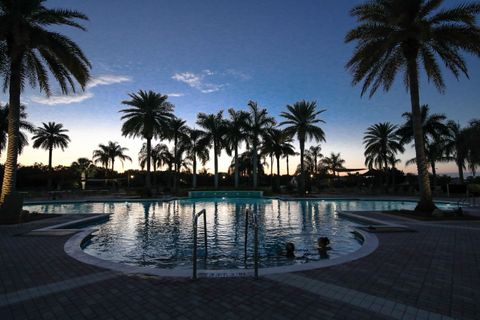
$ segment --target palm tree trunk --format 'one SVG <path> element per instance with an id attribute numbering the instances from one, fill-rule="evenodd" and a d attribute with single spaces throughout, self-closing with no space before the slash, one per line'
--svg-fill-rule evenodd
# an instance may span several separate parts
<path id="1" fill-rule="evenodd" d="M 178 175 L 178 164 L 177 145 L 177 136 L 175 133 L 174 142 L 174 172 L 173 189 L 175 193 L 177 193 L 177 189 L 178 181 L 177 183 Z"/>
<path id="2" fill-rule="evenodd" d="M 288 178 L 290 176 L 289 171 L 289 157 L 290 156 L 286 155 L 286 162 L 287 170 L 287 174 Z"/>
<path id="3" fill-rule="evenodd" d="M 192 184 L 192 188 L 195 189 L 197 185 L 197 173 L 196 175 L 197 167 L 197 162 L 195 154 L 193 157 L 193 167 Z"/>
<path id="4" fill-rule="evenodd" d="M 436 187 L 436 174 L 435 161 L 433 160 L 429 161 L 432 163 L 430 163 L 432 170 L 432 183 L 434 190 Z"/>
<path id="5" fill-rule="evenodd" d="M 16 188 L 16 179 L 19 138 L 20 105 L 21 83 L 21 70 L 22 58 L 20 54 L 17 57 L 11 60 L 10 72 L 9 95 L 8 131 L 7 155 L 4 169 L 4 173 L 0 203 L 2 206 L 7 202 L 10 197 L 14 195 Z"/>
<path id="6" fill-rule="evenodd" d="M 214 141 L 214 188 L 217 189 L 218 189 L 219 182 L 218 167 L 218 162 L 217 141 Z"/>
<path id="7" fill-rule="evenodd" d="M 238 165 L 239 167 L 238 160 L 238 145 L 235 145 L 234 156 L 234 167 L 235 165 L 234 171 L 235 169 L 234 176 L 234 182 L 235 188 L 238 188 L 239 184 L 239 170 Z"/>
<path id="8" fill-rule="evenodd" d="M 257 151 L 257 146 L 255 140 L 253 143 L 252 153 L 253 151 L 252 161 L 253 161 L 252 165 L 253 171 L 253 188 L 256 189 L 258 184 L 258 175 L 257 177 L 258 171 L 258 163 L 257 156 L 258 158 Z"/>
<path id="9" fill-rule="evenodd" d="M 413 131 L 415 144 L 416 157 L 418 176 L 420 199 L 415 209 L 417 211 L 428 213 L 432 213 L 435 208 L 436 208 L 433 202 L 425 153 L 425 144 L 421 120 L 419 89 L 418 78 L 418 67 L 415 54 L 415 58 L 410 58 L 408 62 L 408 76 L 410 91 L 412 114 Z"/>
<path id="10" fill-rule="evenodd" d="M 315 152 L 314 159 L 314 174 L 317 174 L 318 170 L 317 172 L 317 155 Z"/>
<path id="11" fill-rule="evenodd" d="M 147 151 L 146 149 L 147 155 L 147 161 L 146 165 L 147 169 L 145 180 L 145 187 L 148 189 L 150 189 L 151 185 L 150 177 L 151 163 L 151 138 L 147 138 Z"/>
<path id="12" fill-rule="evenodd" d="M 278 156 L 276 157 L 277 163 L 277 177 L 276 182 L 278 192 L 280 189 L 280 156 Z"/>
<path id="13" fill-rule="evenodd" d="M 49 161 L 48 165 L 49 171 L 48 182 L 47 187 L 48 185 L 48 189 L 51 189 L 52 185 L 52 175 L 53 177 L 52 163 L 53 145 L 50 145 L 49 148 Z"/>
<path id="14" fill-rule="evenodd" d="M 464 176 L 463 167 L 463 163 L 462 163 L 459 161 L 457 161 L 457 163 L 459 175 L 460 182 L 463 184 L 464 182 Z"/>
<path id="15" fill-rule="evenodd" d="M 272 188 L 273 186 L 274 181 L 273 174 L 273 154 L 270 154 L 270 164 L 271 172 L 270 177 Z"/>
<path id="16" fill-rule="evenodd" d="M 114 171 L 114 166 L 115 158 L 112 158 L 112 175 Z"/>
<path id="17" fill-rule="evenodd" d="M 300 150 L 300 176 L 299 187 L 300 193 L 301 195 L 305 195 L 305 182 L 304 163 L 304 143 L 305 145 L 304 139 L 300 138 L 299 140 Z"/>

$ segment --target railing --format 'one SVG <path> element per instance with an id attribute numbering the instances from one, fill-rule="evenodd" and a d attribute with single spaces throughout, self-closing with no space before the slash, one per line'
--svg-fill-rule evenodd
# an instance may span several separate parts
<path id="1" fill-rule="evenodd" d="M 204 257 L 206 261 L 208 255 L 207 236 L 206 212 L 205 208 L 203 210 L 202 210 L 195 214 L 194 219 L 193 227 L 194 237 L 193 242 L 194 240 L 193 257 L 193 279 L 197 279 L 197 249 L 198 245 L 197 240 L 198 219 L 202 214 L 203 216 L 204 228 L 204 237 L 205 253 Z"/>
<path id="2" fill-rule="evenodd" d="M 258 223 L 256 211 L 252 216 L 252 224 L 254 231 L 254 275 L 257 280 L 258 278 L 259 259 L 258 248 Z M 246 208 L 245 217 L 245 231 L 244 254 L 244 261 L 246 265 L 248 255 L 247 252 L 248 240 L 248 236 L 249 220 L 250 210 Z"/>

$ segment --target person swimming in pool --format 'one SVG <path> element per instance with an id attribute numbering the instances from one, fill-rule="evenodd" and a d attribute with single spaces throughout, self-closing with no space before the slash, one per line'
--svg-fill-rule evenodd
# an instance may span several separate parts
<path id="1" fill-rule="evenodd" d="M 329 258 L 328 251 L 333 249 L 330 246 L 330 241 L 328 237 L 319 237 L 317 242 L 318 246 L 317 248 L 321 259 Z"/>
<path id="2" fill-rule="evenodd" d="M 293 243 L 292 242 L 288 242 L 286 245 L 285 250 L 286 248 L 286 257 L 290 259 L 294 259 L 295 257 L 295 255 L 294 250 L 295 252 L 295 247 Z"/>

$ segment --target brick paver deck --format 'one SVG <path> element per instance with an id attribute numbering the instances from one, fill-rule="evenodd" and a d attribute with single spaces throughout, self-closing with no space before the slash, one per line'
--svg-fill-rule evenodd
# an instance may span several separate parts
<path id="1" fill-rule="evenodd" d="M 480 319 L 480 222 L 432 223 L 415 223 L 400 219 L 396 220 L 418 231 L 411 233 L 379 233 L 380 246 L 373 254 L 359 260 L 324 269 L 264 277 L 257 281 L 243 278 L 230 279 L 172 280 L 150 277 L 128 276 L 81 263 L 64 254 L 63 245 L 70 236 L 28 236 L 28 231 L 74 218 L 71 215 L 28 223 L 21 226 L 0 226 L 0 319 L 235 319 Z M 383 217 L 378 214 L 371 214 L 376 218 Z"/>

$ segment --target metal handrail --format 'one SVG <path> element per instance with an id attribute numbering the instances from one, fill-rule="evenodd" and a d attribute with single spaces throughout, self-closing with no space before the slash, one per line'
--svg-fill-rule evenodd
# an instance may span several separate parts
<path id="1" fill-rule="evenodd" d="M 198 247 L 197 240 L 198 218 L 202 215 L 203 215 L 204 225 L 204 238 L 205 250 L 205 254 L 204 258 L 207 259 L 208 254 L 207 237 L 206 211 L 207 210 L 203 209 L 202 210 L 195 214 L 194 219 L 193 227 L 194 237 L 193 259 L 193 279 L 197 279 L 197 245 Z"/>
<path id="2" fill-rule="evenodd" d="M 252 216 L 252 223 L 254 231 L 254 275 L 257 280 L 258 278 L 259 259 L 258 248 L 258 223 L 256 211 Z M 248 235 L 250 209 L 249 211 L 247 207 L 245 214 L 245 231 L 244 254 L 244 260 L 246 264 L 247 258 Z"/>

